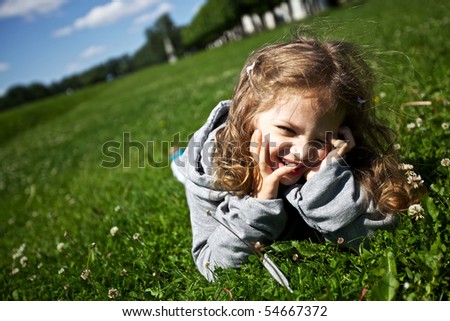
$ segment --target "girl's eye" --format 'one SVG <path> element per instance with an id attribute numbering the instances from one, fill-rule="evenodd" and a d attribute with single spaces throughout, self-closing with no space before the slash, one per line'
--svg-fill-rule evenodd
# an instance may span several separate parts
<path id="1" fill-rule="evenodd" d="M 277 126 L 278 129 L 286 133 L 294 135 L 296 134 L 294 130 L 288 127 L 282 126 Z"/>

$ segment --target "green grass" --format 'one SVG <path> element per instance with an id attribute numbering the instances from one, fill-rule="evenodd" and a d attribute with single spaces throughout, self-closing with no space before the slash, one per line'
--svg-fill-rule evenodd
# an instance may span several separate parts
<path id="1" fill-rule="evenodd" d="M 182 186 L 173 178 L 168 167 L 138 166 L 136 147 L 130 168 L 102 168 L 101 163 L 107 159 L 102 153 L 102 145 L 109 141 L 121 141 L 124 133 L 130 133 L 132 141 L 155 142 L 145 151 L 157 161 L 166 161 L 168 145 L 161 142 L 172 142 L 177 136 L 183 141 L 200 126 L 219 100 L 229 98 L 243 63 L 251 51 L 265 44 L 289 37 L 292 29 L 298 29 L 298 24 L 279 28 L 226 46 L 181 59 L 177 64 L 156 66 L 114 81 L 77 92 L 70 96 L 56 97 L 0 114 L 0 236 L 0 300 L 108 300 L 108 289 L 118 289 L 120 300 L 230 300 L 225 288 L 238 300 L 358 300 L 363 293 L 366 300 L 449 300 L 449 291 L 450 169 L 440 165 L 441 159 L 449 157 L 448 146 L 450 131 L 442 129 L 442 123 L 449 123 L 450 52 L 450 8 L 444 0 L 424 4 L 418 0 L 372 0 L 362 4 L 325 13 L 300 25 L 303 30 L 307 24 L 321 36 L 355 41 L 367 48 L 381 79 L 377 87 L 380 116 L 399 132 L 398 140 L 403 161 L 413 164 L 430 191 L 423 200 L 424 219 L 416 221 L 404 213 L 396 233 L 380 232 L 361 256 L 341 251 L 332 244 L 310 244 L 306 242 L 285 242 L 272 245 L 271 256 L 289 278 L 293 294 L 280 287 L 263 268 L 255 257 L 241 269 L 220 271 L 217 282 L 211 285 L 197 272 L 191 257 L 191 234 L 188 210 Z M 433 106 L 399 107 L 408 101 L 430 101 Z M 424 120 L 422 125 L 408 132 L 407 125 L 418 118 Z M 80 276 L 86 268 L 92 272 L 85 281 Z M 116 225 L 120 231 L 113 237 L 109 231 Z"/>

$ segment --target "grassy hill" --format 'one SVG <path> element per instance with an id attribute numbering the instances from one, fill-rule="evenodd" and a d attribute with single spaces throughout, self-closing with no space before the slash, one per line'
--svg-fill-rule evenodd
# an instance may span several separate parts
<path id="1" fill-rule="evenodd" d="M 444 125 L 449 123 L 450 52 L 450 8 L 445 0 L 424 1 L 414 0 L 371 0 L 324 13 L 319 16 L 182 59 L 177 64 L 152 67 L 120 79 L 76 92 L 69 96 L 55 97 L 0 114 L 0 300 L 108 300 L 108 289 L 118 289 L 120 300 L 229 300 L 222 288 L 229 288 L 235 300 L 357 300 L 366 289 L 365 299 L 430 300 L 449 300 L 449 256 L 448 251 L 450 176 L 449 167 L 441 166 L 441 160 L 449 157 L 448 145 L 450 130 Z M 422 202 L 425 218 L 417 221 L 404 213 L 396 234 L 380 233 L 369 249 L 358 256 L 337 250 L 334 245 L 291 241 L 273 245 L 273 258 L 290 279 L 292 294 L 279 286 L 261 266 L 256 258 L 239 270 L 221 271 L 217 283 L 209 284 L 196 270 L 191 257 L 191 236 L 189 216 L 182 186 L 173 178 L 166 158 L 171 143 L 183 143 L 203 122 L 217 102 L 230 97 L 242 65 L 251 51 L 265 44 L 289 38 L 292 32 L 312 32 L 321 37 L 355 41 L 365 48 L 379 74 L 378 92 L 379 114 L 399 132 L 398 143 L 405 162 L 413 164 L 431 192 Z M 112 164 L 111 150 L 122 156 L 122 165 L 111 169 L 102 165 Z M 410 101 L 421 101 L 432 106 L 401 106 Z M 81 276 L 84 270 L 91 270 L 86 281 Z M 118 233 L 110 233 L 113 227 L 118 227 Z"/>

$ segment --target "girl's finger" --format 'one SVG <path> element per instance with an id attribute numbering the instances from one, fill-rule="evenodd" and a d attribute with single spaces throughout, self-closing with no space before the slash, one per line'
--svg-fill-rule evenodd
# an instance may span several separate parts
<path id="1" fill-rule="evenodd" d="M 340 157 L 341 157 L 352 149 L 353 149 L 355 145 L 355 141 L 350 129 L 347 127 L 341 127 L 339 130 L 339 134 L 344 137 L 342 138 L 344 139 L 333 139 L 331 142 L 335 149 L 336 154 Z"/>
<path id="2" fill-rule="evenodd" d="M 352 133 L 350 128 L 346 126 L 344 126 L 339 129 L 339 132 L 344 138 L 347 142 L 349 150 L 353 149 L 355 146 L 355 140 Z"/>
<path id="3" fill-rule="evenodd" d="M 259 157 L 262 141 L 262 135 L 261 131 L 257 129 L 254 132 L 252 135 L 249 149 L 252 156 L 255 160 L 258 164 L 259 162 Z"/>
<path id="4" fill-rule="evenodd" d="M 259 162 L 261 173 L 264 176 L 270 174 L 270 171 L 267 169 L 270 165 L 270 152 L 269 147 L 270 149 L 270 144 L 268 136 L 267 135 L 262 143 L 259 154 Z"/>

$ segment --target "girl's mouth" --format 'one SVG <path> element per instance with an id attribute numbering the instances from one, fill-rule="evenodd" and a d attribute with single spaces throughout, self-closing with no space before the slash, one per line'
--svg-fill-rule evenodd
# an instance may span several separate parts
<path id="1" fill-rule="evenodd" d="M 278 160 L 278 168 L 285 167 L 285 166 L 290 167 L 292 167 L 292 173 L 295 174 L 299 175 L 303 174 L 306 168 L 303 163 L 293 162 L 287 160 L 283 158 L 279 157 Z"/>
<path id="2" fill-rule="evenodd" d="M 301 176 L 309 169 L 313 168 L 317 166 L 321 163 L 321 161 L 313 162 L 310 164 L 302 162 L 300 162 L 290 161 L 282 157 L 278 157 L 278 168 L 285 167 L 291 167 L 292 169 L 291 173 L 289 174 L 293 174 L 296 176 Z"/>

